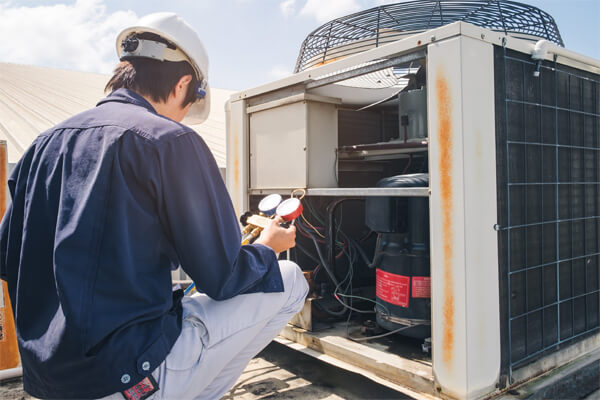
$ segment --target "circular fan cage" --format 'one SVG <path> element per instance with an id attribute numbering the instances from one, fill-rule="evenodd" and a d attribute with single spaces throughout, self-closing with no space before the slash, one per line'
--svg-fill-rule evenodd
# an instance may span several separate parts
<path id="1" fill-rule="evenodd" d="M 515 37 L 533 41 L 546 39 L 559 45 L 564 46 L 559 30 L 552 16 L 536 7 L 512 1 L 496 0 L 465 0 L 461 1 L 443 0 L 431 1 L 423 0 L 384 5 L 335 19 L 323 25 L 308 35 L 301 47 L 295 69 L 296 73 L 354 54 L 376 47 L 422 32 L 458 21 L 462 21 Z"/>

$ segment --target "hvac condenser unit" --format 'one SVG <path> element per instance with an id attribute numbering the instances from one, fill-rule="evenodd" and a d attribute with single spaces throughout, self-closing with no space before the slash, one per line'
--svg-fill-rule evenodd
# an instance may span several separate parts
<path id="1" fill-rule="evenodd" d="M 312 288 L 304 309 L 281 334 L 281 341 L 295 342 L 360 369 L 365 375 L 426 393 L 461 398 L 475 398 L 494 394 L 563 364 L 600 345 L 600 61 L 565 50 L 553 19 L 541 10 L 509 1 L 422 1 L 383 6 L 335 20 L 317 29 L 305 41 L 293 76 L 233 95 L 229 104 L 227 184 L 238 213 L 253 210 L 264 196 L 275 192 L 288 197 L 293 189 L 305 189 L 304 212 L 297 224 L 297 246 L 286 255 L 303 267 Z"/>

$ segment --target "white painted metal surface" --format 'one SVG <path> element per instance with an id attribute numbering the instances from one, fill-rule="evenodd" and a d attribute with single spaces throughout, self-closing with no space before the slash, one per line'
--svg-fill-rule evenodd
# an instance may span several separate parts
<path id="1" fill-rule="evenodd" d="M 230 117 L 228 122 L 227 139 L 227 157 L 226 180 L 227 187 L 236 213 L 240 216 L 248 207 L 248 197 L 247 192 L 249 185 L 248 181 L 249 171 L 248 117 L 246 113 L 246 100 L 228 102 L 230 113 Z"/>
<path id="2" fill-rule="evenodd" d="M 445 394 L 459 398 L 475 398 L 492 391 L 499 377 L 500 363 L 499 291 L 498 273 L 497 237 L 493 227 L 496 221 L 496 190 L 493 45 L 467 37 L 458 37 L 431 44 L 428 49 L 428 91 L 430 154 L 432 303 L 433 368 L 437 383 Z"/>
<path id="3" fill-rule="evenodd" d="M 301 101 L 271 109 L 249 114 L 250 134 L 250 186 L 254 188 L 287 188 L 306 187 L 308 183 L 307 174 L 308 167 L 306 153 L 307 139 L 306 135 L 307 129 L 307 108 Z"/>
<path id="4" fill-rule="evenodd" d="M 293 103 L 286 98 L 246 109 L 249 116 L 250 172 L 250 188 L 255 189 L 273 189 L 277 188 L 288 189 L 312 187 L 336 187 L 335 164 L 335 150 L 337 146 L 337 99 L 324 98 L 320 101 L 312 100 L 317 96 L 293 95 Z"/>

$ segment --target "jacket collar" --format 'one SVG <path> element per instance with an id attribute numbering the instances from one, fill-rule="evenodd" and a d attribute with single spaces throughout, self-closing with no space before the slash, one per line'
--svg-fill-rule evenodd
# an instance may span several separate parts
<path id="1" fill-rule="evenodd" d="M 112 92 L 105 98 L 98 102 L 96 106 L 102 105 L 102 104 L 110 102 L 117 102 L 128 103 L 143 107 L 152 113 L 157 114 L 156 110 L 154 108 L 149 102 L 140 95 L 133 90 L 121 88 L 116 90 Z"/>

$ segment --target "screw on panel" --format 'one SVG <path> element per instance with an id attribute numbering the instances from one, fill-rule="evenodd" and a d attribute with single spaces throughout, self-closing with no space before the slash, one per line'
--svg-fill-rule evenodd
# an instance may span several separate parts
<path id="1" fill-rule="evenodd" d="M 435 34 L 434 36 L 433 34 L 430 38 L 431 42 L 435 42 L 436 38 Z"/>

